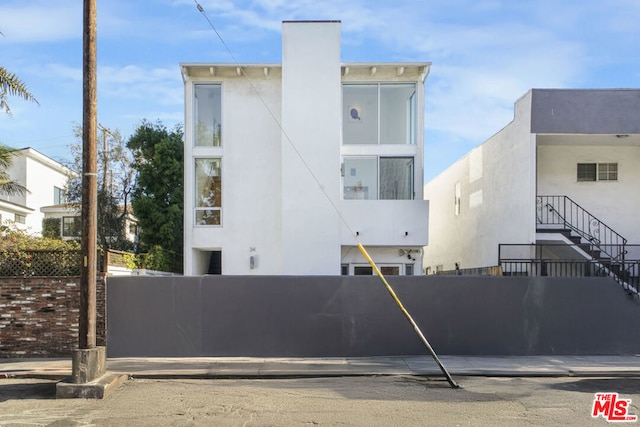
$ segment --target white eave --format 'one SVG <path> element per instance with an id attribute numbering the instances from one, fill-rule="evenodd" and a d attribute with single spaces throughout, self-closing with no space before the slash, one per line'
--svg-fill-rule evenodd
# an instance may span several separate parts
<path id="1" fill-rule="evenodd" d="M 22 214 L 26 215 L 34 212 L 36 210 L 26 206 L 0 199 L 0 210 Z"/>
<path id="2" fill-rule="evenodd" d="M 67 203 L 69 204 L 64 204 L 45 206 L 41 207 L 40 210 L 42 213 L 49 214 L 78 214 L 81 210 L 81 203 Z"/>
<path id="3" fill-rule="evenodd" d="M 59 162 L 58 162 L 34 149 L 30 147 L 26 147 L 18 151 L 22 155 L 38 162 L 64 175 L 69 176 L 76 176 L 75 172 Z"/>
<path id="4" fill-rule="evenodd" d="M 281 72 L 282 64 L 241 64 L 219 63 L 181 63 L 180 68 L 183 81 L 194 78 L 208 78 L 206 79 L 229 77 L 241 77 L 247 75 L 256 76 L 261 75 L 266 78 L 272 75 L 274 71 Z M 419 76 L 424 80 L 429 73 L 431 62 L 408 62 L 404 63 L 345 63 L 341 64 L 341 72 L 342 76 L 366 76 L 373 78 L 378 75 L 404 77 L 409 78 Z"/>
<path id="5" fill-rule="evenodd" d="M 247 74 L 253 75 L 257 73 L 265 77 L 269 77 L 274 70 L 279 70 L 282 68 L 281 64 L 241 64 L 219 63 L 181 63 L 180 68 L 183 82 L 190 78 L 241 77 Z"/>
<path id="6" fill-rule="evenodd" d="M 404 78 L 410 78 L 418 76 L 425 80 L 429 72 L 431 66 L 431 62 L 402 62 L 400 63 L 343 63 L 341 66 L 341 73 L 343 77 L 357 78 L 358 77 L 374 78 L 378 76 Z"/>

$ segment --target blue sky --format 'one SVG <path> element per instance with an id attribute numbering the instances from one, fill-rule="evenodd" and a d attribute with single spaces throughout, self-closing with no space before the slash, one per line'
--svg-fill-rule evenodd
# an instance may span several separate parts
<path id="1" fill-rule="evenodd" d="M 640 88 L 640 1 L 634 0 L 354 0 L 198 0 L 239 62 L 252 63 L 280 63 L 282 20 L 342 20 L 342 61 L 347 62 L 431 61 L 433 65 L 426 84 L 425 141 L 425 177 L 427 181 L 513 120 L 513 103 L 530 88 Z M 193 0 L 98 0 L 98 120 L 103 126 L 119 130 L 126 139 L 143 119 L 159 120 L 169 127 L 183 122 L 183 87 L 179 69 L 179 62 L 233 62 Z M 0 15 L 0 65 L 19 75 L 39 101 L 40 106 L 11 97 L 13 118 L 0 114 L 0 143 L 19 148 L 30 146 L 57 160 L 70 160 L 69 144 L 74 143 L 73 126 L 82 122 L 82 1 L 56 0 L 1 0 Z"/>

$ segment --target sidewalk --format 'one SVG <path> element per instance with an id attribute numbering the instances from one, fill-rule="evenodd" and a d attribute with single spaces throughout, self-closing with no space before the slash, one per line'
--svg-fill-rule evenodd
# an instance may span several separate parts
<path id="1" fill-rule="evenodd" d="M 353 358 L 265 358 L 243 357 L 171 358 L 111 358 L 107 360 L 107 371 L 126 374 L 136 378 L 267 378 L 396 375 L 442 376 L 442 373 L 433 359 L 428 356 L 363 357 Z M 626 377 L 640 376 L 640 355 L 622 356 L 516 356 L 508 357 L 494 356 L 445 356 L 440 356 L 441 362 L 452 376 L 495 376 L 518 377 L 538 376 L 543 377 L 571 376 Z M 71 359 L 0 359 L 0 378 L 63 378 L 71 375 Z"/>

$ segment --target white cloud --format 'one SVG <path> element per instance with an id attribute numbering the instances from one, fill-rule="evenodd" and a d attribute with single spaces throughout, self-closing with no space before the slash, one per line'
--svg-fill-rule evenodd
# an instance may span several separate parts
<path id="1" fill-rule="evenodd" d="M 153 105 L 182 105 L 184 100 L 182 82 L 177 65 L 170 68 L 151 68 L 147 69 L 137 65 L 128 65 L 121 67 L 107 66 L 98 68 L 99 80 L 99 91 L 104 96 L 121 100 L 144 100 Z"/>
<path id="2" fill-rule="evenodd" d="M 52 0 L 48 1 L 10 1 L 0 6 L 0 31 L 4 34 L 4 42 L 9 43 L 34 43 L 41 42 L 48 43 L 77 38 L 82 38 L 82 3 L 63 0 Z M 0 44 L 3 40 L 0 36 Z"/>
<path id="3" fill-rule="evenodd" d="M 48 64 L 42 73 L 40 73 L 43 77 L 52 78 L 53 81 L 59 81 L 83 82 L 83 73 L 82 68 L 78 67 L 72 67 L 67 65 L 59 64 Z"/>

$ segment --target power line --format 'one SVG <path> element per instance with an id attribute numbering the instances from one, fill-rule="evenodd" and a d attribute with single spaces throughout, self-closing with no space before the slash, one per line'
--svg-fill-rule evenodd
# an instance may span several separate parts
<path id="1" fill-rule="evenodd" d="M 228 46 L 207 15 L 203 7 L 199 4 L 197 0 L 193 0 L 200 12 L 205 18 L 232 59 L 234 64 L 241 70 L 242 76 L 246 79 L 250 86 L 253 93 L 257 96 L 268 113 L 280 130 L 285 139 L 294 151 L 320 189 L 323 194 L 330 204 L 342 222 L 347 228 L 357 243 L 360 243 L 357 235 L 346 220 L 335 203 L 327 192 L 324 186 L 309 165 L 283 127 L 277 117 L 270 108 L 255 86 L 252 80 L 247 74 Z"/>
<path id="2" fill-rule="evenodd" d="M 348 228 L 356 242 L 358 248 L 370 264 L 373 270 L 383 283 L 386 289 L 411 325 L 418 336 L 447 379 L 452 388 L 459 388 L 449 373 L 446 369 L 410 314 L 404 307 L 380 270 L 359 241 L 358 236 L 350 226 L 322 184 L 299 151 L 275 115 L 271 110 L 235 57 L 207 15 L 203 7 L 199 4 L 197 0 L 193 0 L 200 12 L 205 18 L 229 54 L 233 61 L 249 84 L 252 90 L 258 97 L 263 105 L 279 128 L 282 134 L 319 187 L 322 192 L 344 225 Z"/>

